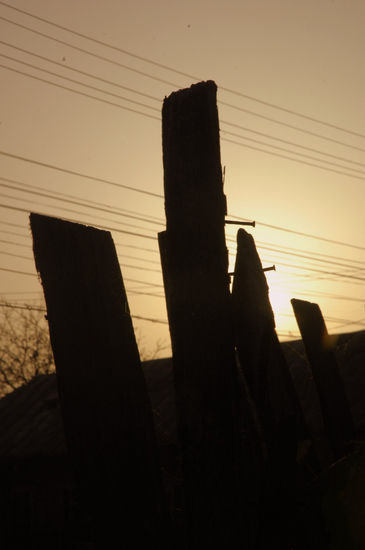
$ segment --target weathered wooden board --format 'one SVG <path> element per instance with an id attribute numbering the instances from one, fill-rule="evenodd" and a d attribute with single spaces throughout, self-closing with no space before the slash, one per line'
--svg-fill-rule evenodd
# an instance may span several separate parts
<path id="1" fill-rule="evenodd" d="M 236 392 L 237 386 L 232 322 L 230 315 L 230 298 L 228 272 L 228 260 L 224 231 L 226 204 L 223 188 L 220 156 L 218 118 L 216 103 L 216 85 L 212 82 L 204 82 L 172 94 L 163 103 L 163 153 L 166 223 L 167 231 L 159 236 L 172 344 L 178 426 L 182 449 L 185 490 L 185 510 L 187 519 L 189 548 L 241 548 L 248 538 L 247 519 L 243 515 L 243 495 L 237 458 L 238 437 Z"/>
<path id="2" fill-rule="evenodd" d="M 355 437 L 354 425 L 350 408 L 331 343 L 321 311 L 318 304 L 292 298 L 291 302 L 301 334 L 316 385 L 320 402 L 325 429 L 335 458 L 341 458 L 346 452 L 346 443 Z"/>
<path id="3" fill-rule="evenodd" d="M 282 548 L 287 548 L 290 543 L 288 536 L 293 504 L 296 462 L 297 436 L 297 423 L 303 424 L 303 418 L 292 380 L 276 334 L 274 316 L 269 299 L 268 286 L 256 248 L 253 237 L 243 229 L 239 229 L 237 236 L 237 251 L 232 292 L 232 304 L 235 329 L 235 341 L 243 370 L 263 428 L 263 432 L 268 452 L 268 458 L 262 503 L 262 529 L 260 547 L 265 548 L 270 541 L 273 546 L 278 544 Z"/>
<path id="4" fill-rule="evenodd" d="M 41 278 L 46 302 L 51 341 L 54 354 L 64 426 L 69 452 L 82 493 L 94 518 L 99 547 L 118 548 L 128 540 L 127 548 L 162 548 L 165 513 L 151 408 L 142 370 L 120 269 L 114 245 L 110 233 L 81 225 L 31 213 L 30 217 L 36 266 Z"/>

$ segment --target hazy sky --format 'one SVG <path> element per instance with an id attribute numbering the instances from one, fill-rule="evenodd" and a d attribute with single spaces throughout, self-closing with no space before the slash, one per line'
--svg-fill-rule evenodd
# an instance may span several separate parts
<path id="1" fill-rule="evenodd" d="M 331 333 L 365 328 L 365 247 L 364 236 L 365 160 L 365 81 L 365 3 L 361 0 L 219 1 L 57 0 L 0 1 L 1 141 L 0 204 L 143 234 L 144 238 L 113 231 L 133 315 L 166 321 L 156 235 L 164 226 L 163 199 L 109 184 L 105 180 L 162 195 L 163 187 L 160 110 L 165 96 L 200 79 L 214 79 L 218 86 L 222 165 L 226 166 L 225 190 L 230 214 L 258 221 L 253 231 L 264 267 L 275 263 L 278 271 L 268 273 L 279 335 L 298 334 L 289 301 L 293 296 L 319 302 Z M 0 206 L 0 267 L 24 273 L 0 271 L 0 296 L 13 303 L 33 303 L 41 294 L 32 259 L 27 213 Z M 158 337 L 168 342 L 168 325 L 134 319 L 148 349 Z M 227 228 L 228 245 L 234 262 L 234 229 Z M 123 211 L 115 213 L 91 209 L 89 205 Z M 73 171 L 105 181 L 97 181 L 63 171 Z M 56 170 L 33 161 L 61 168 Z"/>

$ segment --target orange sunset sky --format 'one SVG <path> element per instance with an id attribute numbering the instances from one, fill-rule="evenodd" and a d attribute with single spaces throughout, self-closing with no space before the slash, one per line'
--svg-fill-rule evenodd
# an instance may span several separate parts
<path id="1" fill-rule="evenodd" d="M 257 221 L 253 232 L 264 267 L 276 264 L 276 272 L 267 272 L 279 337 L 285 339 L 299 336 L 289 299 L 295 297 L 319 302 L 330 334 L 364 329 L 365 242 L 364 238 L 365 154 L 365 3 L 361 0 L 279 0 L 245 1 L 103 0 L 11 0 L 0 3 L 0 111 L 0 298 L 14 304 L 39 304 L 43 292 L 33 262 L 27 212 L 35 211 L 112 229 L 134 321 L 145 348 L 152 349 L 159 338 L 167 347 L 162 354 L 169 354 L 169 338 L 156 235 L 164 228 L 163 179 L 161 137 L 161 109 L 164 96 L 205 78 L 217 82 L 221 138 L 221 161 L 226 168 L 225 185 L 229 215 Z M 233 266 L 235 251 L 235 227 L 226 226 L 227 243 Z"/>

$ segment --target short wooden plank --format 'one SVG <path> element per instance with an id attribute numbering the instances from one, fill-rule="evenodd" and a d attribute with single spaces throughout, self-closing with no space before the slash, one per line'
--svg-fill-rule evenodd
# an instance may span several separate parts
<path id="1" fill-rule="evenodd" d="M 346 443 L 355 437 L 355 430 L 350 408 L 337 363 L 324 320 L 323 316 L 318 304 L 303 300 L 292 299 L 291 302 L 302 337 L 306 352 L 318 393 L 324 424 L 332 449 L 335 458 L 341 458 L 346 452 Z"/>

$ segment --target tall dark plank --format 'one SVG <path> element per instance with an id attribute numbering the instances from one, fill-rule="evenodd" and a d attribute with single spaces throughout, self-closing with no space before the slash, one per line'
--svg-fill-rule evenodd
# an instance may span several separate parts
<path id="1" fill-rule="evenodd" d="M 148 397 L 129 311 L 127 299 L 114 245 L 110 233 L 81 225 L 34 214 L 30 216 L 36 266 L 41 278 L 46 302 L 51 341 L 55 359 L 60 399 L 68 448 L 82 496 L 94 521 L 98 548 L 163 548 L 165 510 L 160 481 L 160 475 L 150 402 Z"/>
<path id="2" fill-rule="evenodd" d="M 185 510 L 188 529 L 188 547 L 192 549 L 211 548 L 242 548 L 244 533 L 240 490 L 238 486 L 239 469 L 235 458 L 237 417 L 235 402 L 235 363 L 233 333 L 230 315 L 230 300 L 227 251 L 225 243 L 224 224 L 226 205 L 223 189 L 220 156 L 218 119 L 216 103 L 216 85 L 212 81 L 195 84 L 191 88 L 172 93 L 164 102 L 162 114 L 163 126 L 163 151 L 166 227 L 166 232 L 160 236 L 167 303 L 172 344 L 178 427 L 182 449 L 185 490 Z"/>

